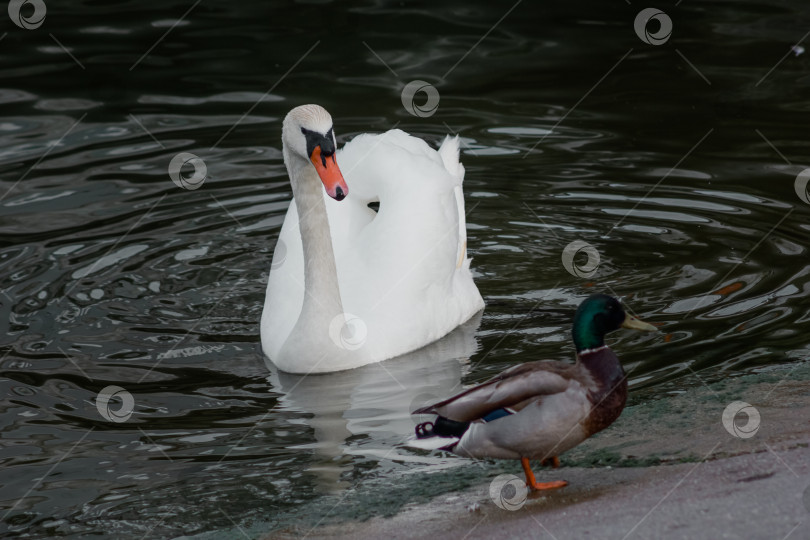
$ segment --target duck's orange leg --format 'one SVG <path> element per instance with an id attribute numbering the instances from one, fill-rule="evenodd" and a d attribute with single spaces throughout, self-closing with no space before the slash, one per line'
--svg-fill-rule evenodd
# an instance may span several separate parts
<path id="1" fill-rule="evenodd" d="M 540 483 L 536 481 L 534 474 L 530 466 L 529 458 L 521 458 L 521 462 L 526 478 L 527 486 L 533 490 L 547 490 L 565 487 L 569 484 L 565 481 L 560 481 L 562 480 Z"/>
<path id="2" fill-rule="evenodd" d="M 550 467 L 557 469 L 560 465 L 560 460 L 558 456 L 555 456 L 547 458 L 541 462 L 541 465 L 548 466 L 552 466 Z"/>

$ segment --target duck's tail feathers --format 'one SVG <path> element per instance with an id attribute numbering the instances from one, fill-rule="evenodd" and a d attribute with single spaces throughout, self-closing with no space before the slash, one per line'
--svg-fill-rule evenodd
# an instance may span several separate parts
<path id="1" fill-rule="evenodd" d="M 412 438 L 407 443 L 408 447 L 431 451 L 438 450 L 452 451 L 453 449 L 460 439 L 455 437 L 448 438 L 435 436 L 437 437 L 421 438 Z"/>
<path id="2" fill-rule="evenodd" d="M 458 136 L 452 137 L 448 135 L 439 147 L 438 152 L 446 169 L 454 178 L 458 179 L 460 185 L 465 175 L 465 168 L 460 162 L 459 158 L 460 150 L 460 140 Z"/>
<path id="3" fill-rule="evenodd" d="M 415 428 L 415 433 L 416 439 L 409 441 L 409 446 L 428 450 L 445 450 L 452 451 L 469 427 L 470 422 L 460 422 L 448 419 L 438 415 L 435 420 L 418 424 Z"/>

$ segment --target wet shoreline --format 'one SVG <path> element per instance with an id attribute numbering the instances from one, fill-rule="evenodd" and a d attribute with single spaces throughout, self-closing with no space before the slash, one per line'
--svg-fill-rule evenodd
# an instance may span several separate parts
<path id="1" fill-rule="evenodd" d="M 266 539 L 306 538 L 438 538 L 542 537 L 579 538 L 587 534 L 602 538 L 624 537 L 701 538 L 737 537 L 764 538 L 805 537 L 810 529 L 810 413 L 810 366 L 802 364 L 705 385 L 672 397 L 644 402 L 631 406 L 614 426 L 561 458 L 563 466 L 556 470 L 538 469 L 539 480 L 565 479 L 570 483 L 566 488 L 541 494 L 530 494 L 514 512 L 499 507 L 489 493 L 493 479 L 499 474 L 519 474 L 519 467 L 508 462 L 493 462 L 481 467 L 479 481 L 455 491 L 451 489 L 425 503 L 407 505 L 394 516 L 322 525 L 307 523 L 274 531 Z M 723 426 L 722 415 L 727 405 L 739 401 L 750 403 L 760 415 L 758 430 L 748 438 L 733 435 Z M 426 483 L 434 482 L 436 476 L 453 476 L 453 471 L 423 475 Z M 333 520 L 342 520 L 339 504 L 333 510 Z M 746 417 L 738 414 L 735 425 L 746 426 Z"/>

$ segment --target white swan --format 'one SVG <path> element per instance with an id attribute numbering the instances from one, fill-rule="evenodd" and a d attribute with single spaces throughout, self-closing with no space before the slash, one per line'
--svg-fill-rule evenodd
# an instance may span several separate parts
<path id="1" fill-rule="evenodd" d="M 321 373 L 349 369 L 408 353 L 441 338 L 485 306 L 473 281 L 466 255 L 466 231 L 462 182 L 465 168 L 459 163 L 458 139 L 447 137 L 438 151 L 398 129 L 379 135 L 361 134 L 337 152 L 331 115 L 319 105 L 305 105 L 294 108 L 284 119 L 282 132 L 283 154 L 295 197 L 287 212 L 274 253 L 261 324 L 262 350 L 280 370 L 293 373 Z M 367 206 L 370 202 L 380 202 L 378 213 Z"/>

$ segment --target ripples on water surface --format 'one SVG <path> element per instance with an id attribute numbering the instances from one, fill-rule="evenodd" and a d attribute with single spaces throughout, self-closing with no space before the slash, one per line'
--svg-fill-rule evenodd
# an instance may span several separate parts
<path id="1" fill-rule="evenodd" d="M 192 3 L 86 2 L 63 6 L 49 1 L 45 25 L 29 32 L 5 22 L 0 47 L 0 264 L 2 427 L 1 529 L 6 533 L 167 537 L 233 526 L 257 518 L 273 522 L 304 503 L 366 481 L 465 463 L 457 458 L 417 457 L 399 444 L 414 425 L 407 412 L 418 402 L 485 378 L 513 364 L 539 357 L 570 358 L 569 328 L 575 305 L 591 291 L 615 291 L 640 315 L 663 326 L 659 336 L 618 333 L 612 338 L 631 374 L 631 400 L 659 396 L 696 383 L 693 370 L 706 381 L 801 360 L 807 351 L 806 317 L 808 208 L 793 191 L 806 149 L 808 55 L 785 54 L 804 33 L 810 9 L 741 2 L 689 3 L 664 8 L 674 21 L 673 38 L 663 46 L 645 45 L 632 30 L 637 7 L 577 1 L 558 6 L 520 4 L 473 49 L 509 6 L 367 4 L 356 9 L 318 3 L 273 10 L 261 2 L 197 5 L 174 27 Z M 341 144 L 358 133 L 398 127 L 436 143 L 448 131 L 463 136 L 470 252 L 487 308 L 480 319 L 408 358 L 345 373 L 303 379 L 269 370 L 260 357 L 258 323 L 273 248 L 291 195 L 280 153 L 280 120 L 293 105 L 316 101 L 332 111 Z M 411 117 L 400 105 L 400 89 L 412 79 L 428 80 L 442 93 L 438 113 L 428 118 Z M 168 162 L 182 150 L 203 158 L 210 177 L 199 191 L 182 191 L 167 176 Z M 560 264 L 562 249 L 576 239 L 598 248 L 602 262 L 592 279 L 573 278 Z M 104 422 L 94 398 L 107 385 L 121 385 L 135 396 L 135 412 L 127 423 Z"/>

